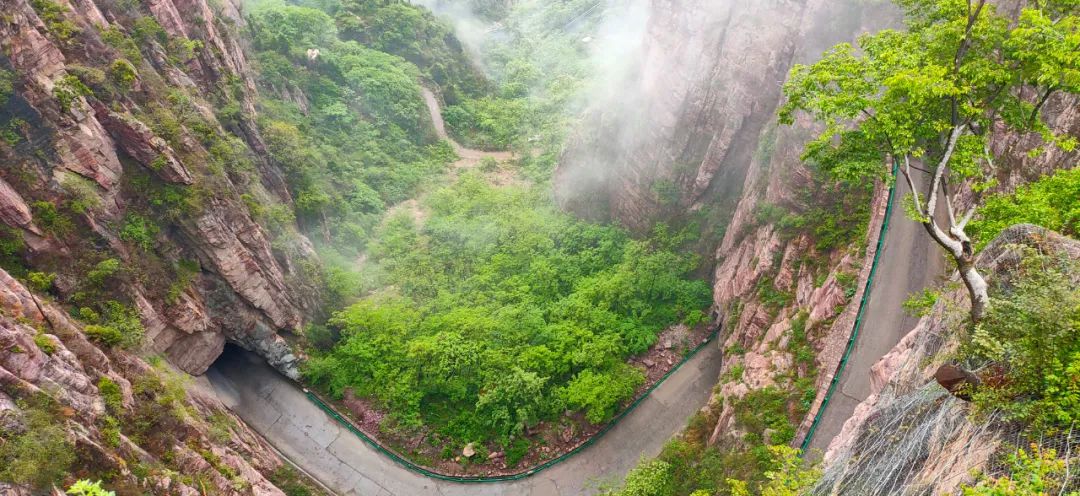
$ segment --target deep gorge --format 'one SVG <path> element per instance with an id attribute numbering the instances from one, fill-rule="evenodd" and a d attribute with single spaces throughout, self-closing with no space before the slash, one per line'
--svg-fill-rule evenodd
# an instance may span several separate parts
<path id="1" fill-rule="evenodd" d="M 965 439 L 986 397 L 969 404 L 933 388 L 933 369 L 959 349 L 966 367 L 1005 360 L 972 342 L 951 266 L 907 206 L 909 191 L 933 179 L 863 172 L 850 163 L 882 165 L 878 154 L 846 155 L 848 134 L 814 142 L 831 115 L 799 91 L 832 91 L 800 80 L 800 64 L 814 64 L 836 43 L 864 42 L 871 33 L 932 31 L 963 14 L 959 0 L 876 1 L 463 1 L 0 0 L 0 223 L 3 311 L 0 330 L 0 489 L 30 495 L 86 479 L 121 494 L 308 494 L 347 487 L 376 494 L 468 490 L 415 477 L 382 458 L 365 458 L 357 479 L 292 469 L 282 438 L 243 420 L 260 413 L 236 381 L 239 348 L 323 396 L 379 442 L 419 465 L 447 475 L 491 476 L 527 470 L 589 439 L 714 331 L 708 364 L 696 361 L 648 400 L 694 416 L 667 420 L 639 441 L 621 426 L 601 445 L 603 466 L 580 461 L 518 485 L 477 485 L 486 494 L 758 494 L 799 455 L 825 462 L 815 493 L 855 494 L 867 466 L 888 467 L 892 451 L 859 465 L 877 421 L 935 422 L 943 439 Z M 1074 259 L 1077 115 L 1076 60 L 1061 48 L 1077 36 L 1075 4 L 998 2 L 968 19 L 992 32 L 999 24 L 1060 31 L 1062 45 L 1038 45 L 1050 62 L 1005 46 L 970 57 L 1016 56 L 1016 64 L 1043 64 L 1031 73 L 1016 70 L 1015 102 L 971 129 L 961 159 L 991 168 L 977 183 L 971 165 L 954 165 L 943 191 L 951 209 L 973 207 L 976 250 L 993 247 L 978 263 L 987 270 L 993 302 L 1035 295 L 1013 294 L 998 235 L 1043 247 L 1007 227 L 1032 222 L 1064 234 L 1054 250 Z M 920 460 L 894 479 L 873 481 L 874 491 L 952 493 L 993 458 L 984 453 L 937 449 L 920 429 Z M 858 314 L 864 327 L 827 418 L 807 454 L 781 448 L 800 446 L 826 396 Z M 1013 345 L 1003 316 L 992 313 L 987 329 L 1007 347 Z M 1064 414 L 1051 421 L 1010 416 L 1062 436 Z M 265 391 L 293 386 L 273 373 L 261 373 Z M 668 427 L 687 420 L 685 431 L 665 443 Z M 931 402 L 903 396 L 913 390 L 935 392 Z M 645 413 L 621 421 L 648 431 Z M 932 138 L 911 154 L 938 153 Z M 897 404 L 932 408 L 910 417 Z M 1011 448 L 980 430 L 1000 454 Z M 315 421 L 303 437 L 329 433 Z M 330 441 L 304 456 L 335 452 Z M 884 229 L 889 187 L 897 191 Z M 227 365 L 233 372 L 225 382 L 212 377 Z M 1067 280 L 1074 269 L 1066 264 L 1053 273 Z M 887 276 L 868 286 L 872 266 Z M 925 335 L 949 334 L 945 345 Z"/>

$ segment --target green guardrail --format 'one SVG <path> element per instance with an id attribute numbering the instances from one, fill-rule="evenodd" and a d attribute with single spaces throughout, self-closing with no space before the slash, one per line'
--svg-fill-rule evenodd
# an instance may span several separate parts
<path id="1" fill-rule="evenodd" d="M 487 477 L 479 476 L 456 476 L 439 473 L 421 466 L 405 458 L 394 451 L 385 447 L 356 427 L 351 421 L 340 414 L 317 395 L 305 388 L 304 391 L 307 397 L 327 414 L 371 447 L 410 471 L 435 479 L 463 483 L 480 483 L 514 481 L 535 475 L 579 453 L 594 443 L 617 425 L 625 417 L 633 411 L 658 387 L 709 344 L 713 342 L 719 333 L 719 329 L 697 346 L 678 363 L 638 398 L 594 435 L 584 442 L 566 453 L 527 470 L 513 474 Z"/>
<path id="2" fill-rule="evenodd" d="M 874 256 L 872 264 L 859 306 L 854 324 L 843 355 L 837 367 L 821 405 L 800 447 L 802 453 L 806 452 L 830 402 L 832 396 L 835 392 L 854 347 L 861 329 L 872 286 L 884 245 L 885 237 L 889 227 L 891 214 L 893 209 L 897 175 L 899 171 L 899 165 L 895 163 L 892 172 L 893 182 L 889 190 L 887 207 L 879 233 Z"/>

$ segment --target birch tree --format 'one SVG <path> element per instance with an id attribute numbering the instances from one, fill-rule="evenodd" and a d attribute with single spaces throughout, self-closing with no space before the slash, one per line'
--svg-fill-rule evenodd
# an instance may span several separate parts
<path id="1" fill-rule="evenodd" d="M 965 229 L 975 213 L 983 193 L 993 186 L 997 168 L 989 146 L 991 134 L 1007 131 L 1040 133 L 1043 145 L 1030 153 L 1039 154 L 1051 145 L 1070 151 L 1077 145 L 1076 137 L 1055 134 L 1040 118 L 1041 110 L 1057 93 L 1080 93 L 1080 0 L 1036 1 L 1027 2 L 1014 19 L 1000 14 L 994 4 L 985 0 L 894 0 L 904 13 L 906 30 L 886 30 L 859 38 L 857 47 L 843 43 L 827 51 L 818 63 L 795 66 L 784 88 L 787 100 L 780 110 L 781 122 L 791 125 L 801 111 L 824 125 L 824 131 L 806 146 L 803 159 L 813 161 L 840 180 L 857 181 L 881 177 L 906 181 L 912 193 L 903 201 L 909 217 L 920 224 L 954 262 L 971 298 L 971 317 L 976 321 L 984 318 L 989 302 L 986 280 L 975 265 L 975 246 Z M 972 206 L 961 210 L 961 201 Z"/>

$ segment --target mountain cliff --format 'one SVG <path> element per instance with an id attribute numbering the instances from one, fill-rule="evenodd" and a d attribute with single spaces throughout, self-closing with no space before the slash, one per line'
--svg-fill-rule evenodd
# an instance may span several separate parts
<path id="1" fill-rule="evenodd" d="M 108 1 L 4 0 L 0 64 L 11 89 L 2 95 L 5 132 L 0 151 L 7 165 L 0 173 L 0 192 L 6 241 L 26 248 L 8 253 L 12 271 L 32 270 L 56 275 L 48 289 L 59 297 L 101 313 L 97 303 L 106 297 L 137 311 L 146 328 L 146 345 L 189 373 L 200 374 L 214 361 L 227 339 L 259 352 L 283 370 L 293 372 L 296 360 L 277 332 L 295 331 L 318 306 L 318 292 L 303 268 L 315 255 L 308 241 L 291 227 L 288 235 L 274 236 L 251 215 L 248 203 L 289 205 L 292 201 L 278 164 L 269 158 L 254 119 L 255 86 L 236 29 L 243 21 L 234 3 L 151 1 L 143 7 Z M 104 262 L 119 267 L 93 288 L 87 287 L 86 274 Z"/>

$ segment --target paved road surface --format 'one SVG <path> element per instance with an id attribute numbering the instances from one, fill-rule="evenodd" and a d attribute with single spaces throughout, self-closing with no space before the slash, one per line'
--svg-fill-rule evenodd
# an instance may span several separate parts
<path id="1" fill-rule="evenodd" d="M 909 294 L 930 286 L 945 267 L 942 253 L 921 226 L 906 217 L 900 202 L 911 190 L 902 179 L 898 184 L 888 230 L 864 317 L 863 325 L 837 389 L 829 403 L 810 445 L 810 450 L 825 450 L 854 411 L 856 406 L 870 395 L 870 368 L 887 353 L 914 327 L 918 320 L 906 314 L 901 306 Z"/>
<path id="2" fill-rule="evenodd" d="M 283 377 L 255 355 L 230 347 L 207 373 L 207 377 L 220 398 L 249 425 L 297 465 L 342 495 L 371 496 L 483 496 L 487 495 L 562 496 L 590 494 L 597 480 L 620 480 L 643 456 L 650 457 L 657 455 L 665 442 L 686 426 L 687 419 L 706 403 L 720 372 L 721 352 L 713 342 L 671 376 L 613 429 L 591 446 L 570 459 L 535 476 L 516 482 L 473 484 L 449 483 L 428 478 L 407 470 L 374 450 L 327 415 L 307 398 L 296 384 Z"/>

